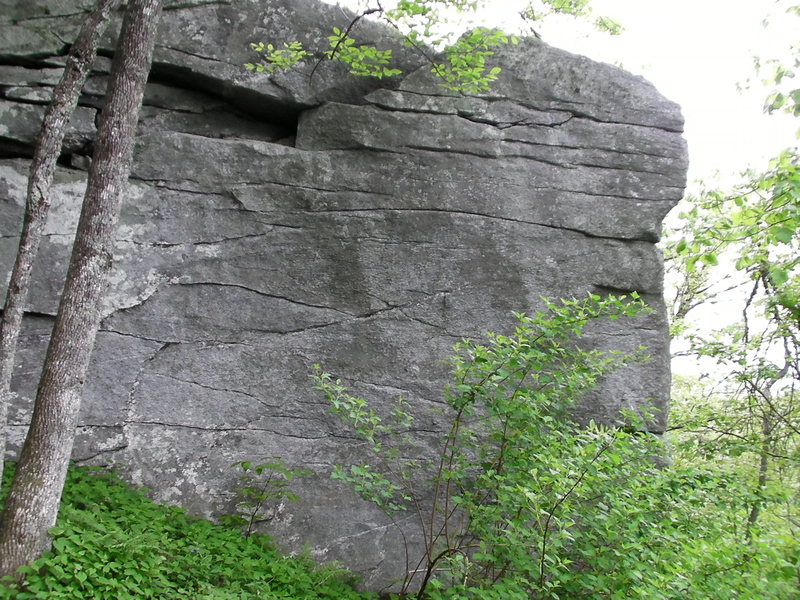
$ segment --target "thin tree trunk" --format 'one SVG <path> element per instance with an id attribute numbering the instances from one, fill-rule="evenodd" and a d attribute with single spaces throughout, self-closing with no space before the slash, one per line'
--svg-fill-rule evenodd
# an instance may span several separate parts
<path id="1" fill-rule="evenodd" d="M 753 531 L 759 518 L 763 501 L 762 496 L 767 483 L 767 479 L 769 467 L 769 456 L 771 448 L 772 438 L 773 424 L 766 410 L 763 411 L 761 419 L 761 437 L 758 476 L 754 493 L 754 498 L 748 516 L 746 528 L 746 540 L 748 544 L 752 543 Z M 769 394 L 769 388 L 767 388 L 767 394 Z"/>
<path id="2" fill-rule="evenodd" d="M 74 439 L 83 385 L 100 320 L 100 306 L 104 296 L 112 263 L 114 237 L 121 201 L 121 195 L 129 174 L 135 131 L 144 88 L 150 67 L 162 0 L 130 0 L 113 63 L 107 102 L 101 115 L 96 147 L 65 285 L 37 394 L 31 425 L 22 450 L 16 473 L 0 522 L 0 575 L 8 574 L 36 558 L 50 546 L 47 530 L 54 525 Z"/>
<path id="3" fill-rule="evenodd" d="M 62 78 L 54 89 L 52 101 L 45 113 L 29 173 L 26 206 L 18 251 L 8 286 L 0 329 L 0 479 L 2 475 L 6 443 L 6 428 L 8 409 L 11 398 L 10 388 L 16 350 L 24 308 L 28 293 L 31 272 L 37 253 L 50 205 L 50 191 L 57 161 L 69 120 L 75 109 L 82 88 L 90 68 L 95 59 L 100 38 L 105 30 L 112 10 L 120 0 L 99 0 L 97 7 L 88 15 L 69 53 Z"/>

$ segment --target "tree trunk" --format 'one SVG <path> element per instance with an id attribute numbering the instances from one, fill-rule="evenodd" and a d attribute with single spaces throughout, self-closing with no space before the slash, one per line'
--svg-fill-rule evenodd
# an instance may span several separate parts
<path id="1" fill-rule="evenodd" d="M 0 330 L 0 480 L 2 476 L 6 442 L 6 428 L 8 409 L 11 399 L 10 388 L 15 356 L 25 303 L 28 295 L 31 270 L 35 260 L 50 206 L 50 190 L 68 122 L 76 107 L 80 93 L 90 68 L 95 59 L 100 38 L 108 23 L 110 14 L 120 0 L 99 0 L 97 7 L 89 14 L 70 50 L 62 77 L 54 89 L 52 102 L 47 109 L 41 127 L 29 173 L 26 206 L 18 251 L 8 286 Z"/>
<path id="2" fill-rule="evenodd" d="M 767 482 L 769 467 L 769 459 L 772 443 L 772 434 L 774 425 L 768 412 L 769 408 L 763 408 L 761 419 L 761 433 L 759 465 L 757 482 L 753 494 L 754 498 L 752 502 L 747 521 L 745 538 L 748 545 L 752 544 L 753 538 L 753 531 L 759 518 L 763 501 L 763 495 Z M 765 397 L 771 393 L 768 387 L 765 393 Z"/>
<path id="3" fill-rule="evenodd" d="M 101 115 L 96 146 L 66 281 L 37 394 L 31 425 L 21 453 L 15 477 L 0 522 L 0 575 L 8 574 L 36 558 L 49 547 L 48 529 L 54 526 L 73 443 L 83 385 L 100 319 L 100 309 L 112 264 L 114 237 L 121 201 L 121 193 L 128 177 L 139 110 L 150 66 L 162 0 L 130 0 L 112 67 L 107 103 Z"/>

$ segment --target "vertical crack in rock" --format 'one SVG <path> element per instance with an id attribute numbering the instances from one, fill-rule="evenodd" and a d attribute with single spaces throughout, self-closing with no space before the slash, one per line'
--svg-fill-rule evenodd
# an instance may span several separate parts
<path id="1" fill-rule="evenodd" d="M 136 394 L 141 382 L 142 377 L 149 365 L 155 362 L 161 353 L 174 344 L 172 343 L 162 343 L 157 349 L 153 351 L 151 355 L 142 362 L 129 391 L 126 406 L 126 417 L 123 426 L 123 433 L 127 441 L 128 435 L 128 425 L 136 421 L 134 417 L 136 413 Z"/>

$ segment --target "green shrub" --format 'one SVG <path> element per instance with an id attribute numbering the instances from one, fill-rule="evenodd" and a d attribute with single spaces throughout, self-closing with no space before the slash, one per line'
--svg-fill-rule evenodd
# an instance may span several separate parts
<path id="1" fill-rule="evenodd" d="M 20 585 L 7 578 L 0 588 L 0 599 L 95 600 L 159 599 L 228 600 L 266 599 L 356 600 L 369 597 L 354 591 L 352 575 L 333 567 L 317 568 L 308 557 L 283 557 L 264 535 L 254 534 L 245 537 L 237 530 L 189 516 L 184 510 L 152 503 L 140 490 L 131 488 L 113 474 L 96 468 L 70 468 L 57 525 L 51 530 L 54 548 L 32 564 L 20 569 L 25 578 Z M 13 467 L 6 471 L 10 477 Z"/>
<path id="2" fill-rule="evenodd" d="M 739 506 L 730 506 L 731 499 L 740 497 L 723 474 L 682 464 L 660 465 L 667 453 L 658 436 L 646 432 L 650 414 L 620 414 L 618 426 L 580 425 L 570 417 L 578 401 L 606 375 L 629 361 L 644 359 L 642 351 L 629 355 L 582 350 L 579 340 L 586 326 L 594 320 L 636 316 L 645 307 L 636 299 L 591 297 L 548 304 L 546 310 L 529 317 L 521 315 L 514 335 L 490 335 L 487 346 L 465 341 L 456 347 L 453 385 L 445 391 L 450 428 L 433 462 L 420 465 L 407 431 L 413 428 L 413 417 L 401 402 L 390 415 L 382 416 L 364 400 L 350 395 L 340 381 L 316 368 L 315 387 L 324 393 L 332 409 L 372 450 L 362 463 L 337 467 L 332 474 L 393 517 L 399 512 L 415 513 L 425 545 L 420 558 L 402 578 L 404 591 L 429 600 L 570 600 L 582 598 L 661 600 L 795 599 L 798 589 L 783 551 L 747 543 L 730 523 Z"/>

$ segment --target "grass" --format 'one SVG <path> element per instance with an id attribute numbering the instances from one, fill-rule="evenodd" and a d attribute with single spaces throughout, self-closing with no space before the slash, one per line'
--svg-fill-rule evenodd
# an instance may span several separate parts
<path id="1" fill-rule="evenodd" d="M 0 599 L 95 600 L 161 599 L 224 600 L 369 600 L 375 596 L 355 591 L 353 574 L 333 566 L 317 566 L 308 557 L 289 557 L 282 555 L 265 535 L 255 534 L 245 537 L 239 530 L 190 516 L 180 508 L 153 503 L 141 490 L 132 488 L 114 474 L 98 468 L 76 466 L 69 471 L 56 528 L 52 529 L 53 549 L 23 569 L 24 583 L 16 583 L 10 579 L 0 580 Z M 13 464 L 6 467 L 6 485 L 13 471 Z"/>

